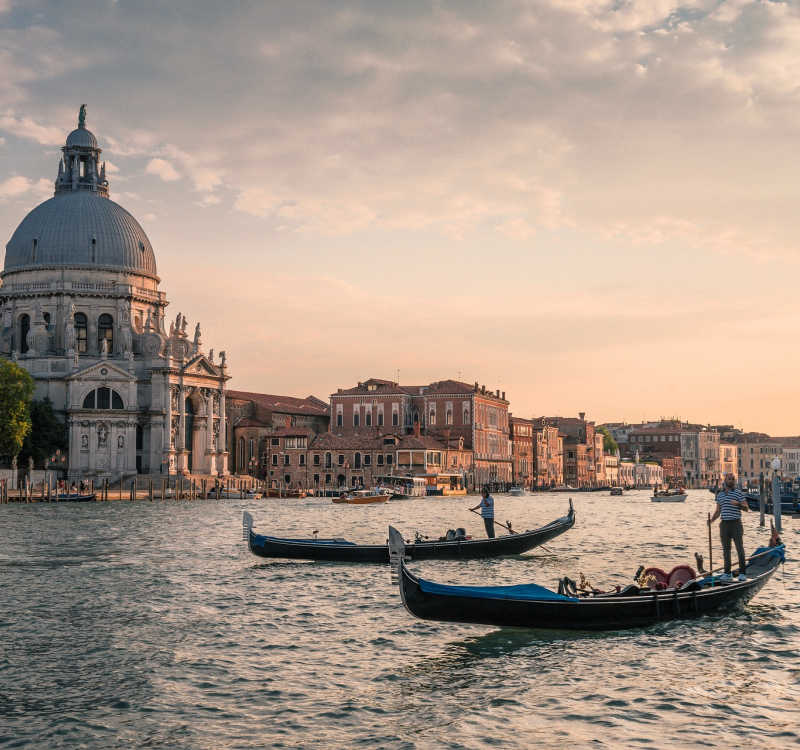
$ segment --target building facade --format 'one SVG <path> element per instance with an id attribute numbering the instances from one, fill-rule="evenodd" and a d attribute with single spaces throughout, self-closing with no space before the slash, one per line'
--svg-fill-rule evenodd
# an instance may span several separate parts
<path id="1" fill-rule="evenodd" d="M 384 432 L 412 434 L 417 426 L 423 435 L 444 442 L 461 439 L 472 462 L 467 478 L 468 486 L 473 488 L 492 483 L 510 483 L 512 475 L 511 443 L 509 437 L 508 402 L 499 390 L 492 392 L 477 383 L 473 385 L 453 380 L 444 380 L 421 386 L 404 386 L 392 381 L 371 378 L 350 389 L 339 389 L 330 396 L 330 431 L 338 435 L 378 435 Z"/>
<path id="2" fill-rule="evenodd" d="M 533 433 L 534 429 L 532 420 L 515 417 L 509 414 L 509 420 L 512 455 L 512 483 L 531 490 L 535 484 L 533 447 L 534 443 Z"/>
<path id="3" fill-rule="evenodd" d="M 720 474 L 723 479 L 730 472 L 738 481 L 738 445 L 731 443 L 720 443 Z"/>
<path id="4" fill-rule="evenodd" d="M 559 487 L 564 484 L 563 456 L 564 450 L 564 440 L 556 426 L 546 424 L 546 422 L 541 420 L 532 420 L 534 424 L 534 455 L 535 487 L 539 489 Z"/>
<path id="5" fill-rule="evenodd" d="M 199 323 L 189 332 L 187 318 L 179 312 L 173 322 L 166 319 L 167 297 L 160 287 L 154 250 L 142 227 L 131 214 L 109 198 L 109 184 L 96 137 L 85 127 L 85 107 L 81 107 L 78 127 L 69 134 L 59 157 L 53 197 L 33 209 L 22 221 L 7 243 L 0 295 L 0 355 L 15 360 L 33 376 L 36 398 L 48 397 L 69 431 L 68 470 L 70 477 L 119 478 L 137 473 L 218 475 L 227 473 L 226 384 L 230 376 L 224 350 L 217 358 L 204 348 Z"/>
<path id="6" fill-rule="evenodd" d="M 689 426 L 681 432 L 681 456 L 684 473 L 684 479 L 687 487 L 706 487 L 719 485 L 721 481 L 720 470 L 720 439 L 719 434 L 716 430 L 698 426 L 694 427 Z"/>

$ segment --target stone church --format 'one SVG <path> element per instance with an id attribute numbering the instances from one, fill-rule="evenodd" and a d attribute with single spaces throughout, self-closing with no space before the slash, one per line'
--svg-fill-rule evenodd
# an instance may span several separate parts
<path id="1" fill-rule="evenodd" d="M 13 359 L 33 375 L 37 400 L 48 396 L 69 427 L 68 476 L 119 478 L 137 473 L 227 475 L 226 383 L 230 378 L 224 350 L 216 360 L 213 351 L 204 351 L 199 323 L 191 330 L 185 315 L 166 320 L 167 296 L 159 287 L 155 254 L 148 238 L 135 217 L 109 198 L 109 185 L 97 140 L 85 125 L 86 109 L 82 105 L 77 128 L 68 135 L 59 160 L 54 196 L 33 209 L 22 221 L 7 244 L 0 293 L 0 356 Z"/>

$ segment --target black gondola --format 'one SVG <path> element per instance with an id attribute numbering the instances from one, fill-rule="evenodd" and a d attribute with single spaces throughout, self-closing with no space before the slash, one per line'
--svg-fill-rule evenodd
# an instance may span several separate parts
<path id="1" fill-rule="evenodd" d="M 454 586 L 434 583 L 414 576 L 405 566 L 399 532 L 390 528 L 390 546 L 397 565 L 401 596 L 406 609 L 417 617 L 431 620 L 501 626 L 549 629 L 610 630 L 645 626 L 664 621 L 695 617 L 704 614 L 729 610 L 747 601 L 763 587 L 783 560 L 783 546 L 768 548 L 767 552 L 751 558 L 745 581 L 720 582 L 718 577 L 694 579 L 680 588 L 656 591 L 630 586 L 618 593 L 581 596 L 564 595 L 534 584 L 511 586 Z"/>
<path id="2" fill-rule="evenodd" d="M 65 494 L 60 494 L 54 497 L 54 501 L 59 502 L 91 502 L 96 500 L 96 493 L 67 493 Z"/>
<path id="3" fill-rule="evenodd" d="M 538 529 L 487 539 L 455 540 L 451 541 L 425 541 L 406 545 L 406 555 L 413 560 L 441 559 L 470 559 L 520 554 L 546 542 L 572 528 L 575 522 L 575 512 L 570 501 L 568 514 Z M 252 518 L 248 512 L 243 513 L 243 535 L 251 552 L 262 557 L 331 561 L 388 563 L 389 559 L 389 545 L 358 545 L 343 539 L 291 539 L 272 537 L 254 533 L 252 529 Z"/>

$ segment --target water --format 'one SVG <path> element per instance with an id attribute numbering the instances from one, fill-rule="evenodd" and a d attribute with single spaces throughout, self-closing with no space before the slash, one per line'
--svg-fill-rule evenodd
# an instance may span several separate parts
<path id="1" fill-rule="evenodd" d="M 457 526 L 482 534 L 482 520 L 464 510 L 475 498 L 423 498 L 377 506 L 337 506 L 323 499 L 0 506 L 0 746 L 50 748 L 244 748 L 267 747 L 344 748 L 622 747 L 789 747 L 800 742 L 800 576 L 791 561 L 744 610 L 735 615 L 601 634 L 535 631 L 422 622 L 404 611 L 386 566 L 270 561 L 252 557 L 241 540 L 241 510 L 252 512 L 257 530 L 288 535 L 343 535 L 362 542 L 384 542 L 390 521 L 411 537 L 415 529 L 432 534 Z M 485 561 L 417 563 L 412 568 L 435 581 L 468 583 L 554 583 L 562 575 L 583 572 L 597 586 L 628 582 L 640 563 L 669 568 L 707 550 L 706 512 L 713 508 L 710 493 L 693 490 L 685 504 L 651 504 L 645 491 L 614 498 L 604 493 L 573 495 L 578 516 L 575 529 L 524 556 Z M 523 498 L 496 496 L 498 519 L 511 519 L 517 529 L 534 528 L 566 513 L 567 495 L 545 494 Z M 767 540 L 752 512 L 745 519 L 747 549 Z M 784 535 L 792 559 L 798 543 L 797 521 L 786 520 Z M 722 560 L 715 532 L 715 563 Z"/>

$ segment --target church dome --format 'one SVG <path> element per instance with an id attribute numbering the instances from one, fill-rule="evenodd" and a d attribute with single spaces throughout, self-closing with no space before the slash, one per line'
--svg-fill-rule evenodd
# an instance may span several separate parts
<path id="1" fill-rule="evenodd" d="M 59 164 L 54 197 L 40 204 L 25 217 L 7 244 L 3 275 L 12 271 L 49 267 L 90 268 L 136 273 L 157 278 L 156 262 L 152 247 L 143 229 L 134 217 L 118 204 L 108 198 L 108 184 L 105 174 L 105 164 L 99 163 L 101 150 L 94 135 L 85 128 L 86 105 L 81 107 L 79 126 L 68 135 Z"/>
<path id="2" fill-rule="evenodd" d="M 93 133 L 84 127 L 78 127 L 69 134 L 66 142 L 66 146 L 94 149 L 98 149 L 98 143 Z"/>
<path id="3" fill-rule="evenodd" d="M 35 267 L 88 267 L 127 271 L 155 277 L 157 273 L 155 257 L 150 241 L 136 219 L 117 203 L 92 191 L 77 190 L 58 193 L 32 210 L 15 231 L 6 247 L 4 272 Z"/>

